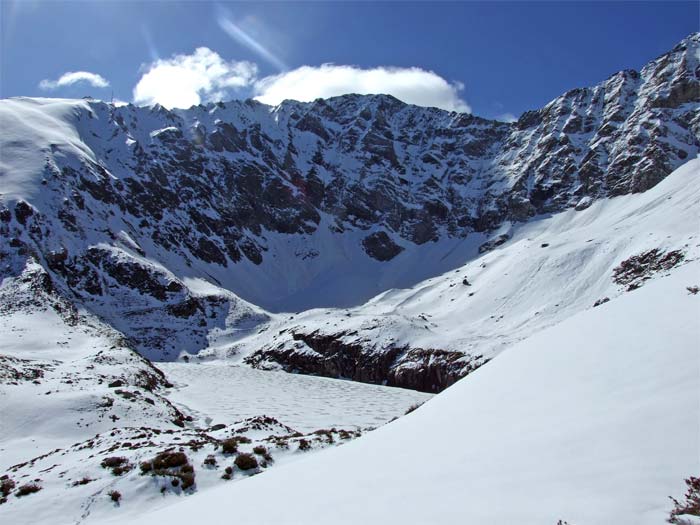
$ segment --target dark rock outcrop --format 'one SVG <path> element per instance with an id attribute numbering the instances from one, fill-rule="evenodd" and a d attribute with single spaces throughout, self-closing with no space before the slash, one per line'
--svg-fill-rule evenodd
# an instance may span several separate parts
<path id="1" fill-rule="evenodd" d="M 259 350 L 246 359 L 247 363 L 259 368 L 264 368 L 272 363 L 280 364 L 286 371 L 303 373 L 399 387 L 434 393 L 440 392 L 486 362 L 481 356 L 466 356 L 460 352 L 453 352 L 437 349 L 427 349 L 403 347 L 378 348 L 368 341 L 346 341 L 347 333 L 323 334 L 317 331 L 311 333 L 293 332 L 292 340 L 303 343 L 304 348 L 283 345 Z"/>
<path id="2" fill-rule="evenodd" d="M 366 253 L 371 257 L 379 261 L 387 261 L 392 259 L 398 255 L 404 249 L 393 242 L 386 232 L 380 231 L 369 235 L 362 240 L 362 244 Z"/>
<path id="3" fill-rule="evenodd" d="M 685 258 L 685 253 L 681 250 L 674 250 L 666 252 L 659 249 L 654 249 L 631 257 L 621 262 L 613 271 L 613 282 L 627 287 L 627 291 L 631 291 L 640 287 L 645 281 L 649 279 L 656 273 L 669 270 L 681 264 Z"/>

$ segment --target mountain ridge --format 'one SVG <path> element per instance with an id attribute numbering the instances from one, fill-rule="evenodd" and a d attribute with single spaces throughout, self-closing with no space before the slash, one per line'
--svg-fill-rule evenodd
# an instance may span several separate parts
<path id="1" fill-rule="evenodd" d="M 601 198 L 645 191 L 700 152 L 700 32 L 635 72 L 626 69 L 594 87 L 573 89 L 510 125 L 470 115 L 408 105 L 384 95 L 348 95 L 306 103 L 288 101 L 273 108 L 254 101 L 214 104 L 170 111 L 162 107 L 115 106 L 90 100 L 14 99 L 0 101 L 0 133 L 2 194 L 0 201 L 3 277 L 16 275 L 30 259 L 38 261 L 73 300 L 130 337 L 143 354 L 154 359 L 173 359 L 183 351 L 194 354 L 211 344 L 212 333 L 247 332 L 267 321 L 271 312 L 300 311 L 315 307 L 356 306 L 391 288 L 405 288 L 452 269 L 509 237 L 512 225 L 571 209 L 582 210 Z"/>

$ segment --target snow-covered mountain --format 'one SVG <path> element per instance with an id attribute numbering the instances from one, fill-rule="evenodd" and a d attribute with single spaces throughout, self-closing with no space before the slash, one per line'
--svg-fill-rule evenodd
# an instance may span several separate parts
<path id="1" fill-rule="evenodd" d="M 24 260 L 35 259 L 75 301 L 130 338 L 142 354 L 159 360 L 175 359 L 184 351 L 193 354 L 211 345 L 211 334 L 247 330 L 267 320 L 269 312 L 356 306 L 387 289 L 408 287 L 461 265 L 501 227 L 566 210 L 583 209 L 599 198 L 646 191 L 700 151 L 699 34 L 693 34 L 640 71 L 621 71 L 593 88 L 575 89 L 510 124 L 435 109 L 410 106 L 388 96 L 346 96 L 306 103 L 287 101 L 274 108 L 247 100 L 169 111 L 161 107 L 116 106 L 91 100 L 11 99 L 0 101 L 1 166 L 0 229 L 5 276 L 16 275 Z"/>
<path id="2" fill-rule="evenodd" d="M 410 417 L 387 426 L 343 451 L 318 457 L 351 474 L 342 482 L 373 493 L 356 510 L 386 517 L 389 507 L 421 517 L 419 508 L 378 502 L 379 486 L 357 476 L 371 472 L 358 457 L 371 456 L 394 491 L 428 495 L 434 509 L 442 492 L 452 509 L 465 492 L 452 475 L 437 481 L 440 472 L 474 472 L 471 483 L 516 475 L 515 484 L 532 488 L 516 497 L 521 522 L 608 523 L 606 508 L 616 523 L 650 523 L 666 512 L 661 501 L 682 491 L 682 477 L 693 474 L 691 393 L 700 383 L 690 372 L 696 361 L 700 239 L 700 36 L 695 33 L 638 72 L 624 71 L 591 88 L 573 90 L 511 124 L 406 104 L 387 96 L 346 96 L 306 103 L 287 101 L 274 108 L 253 102 L 230 102 L 170 111 L 160 107 L 113 106 L 96 100 L 18 99 L 0 100 L 0 519 L 15 523 L 96 522 L 125 519 L 232 480 L 267 491 L 293 478 L 319 484 L 300 462 L 251 482 L 248 475 L 307 456 L 307 451 L 342 443 L 393 418 L 465 378 Z M 468 490 L 482 505 L 470 504 L 473 522 L 489 522 L 489 503 L 513 486 L 491 482 Z M 413 470 L 398 469 L 424 447 L 448 443 Z M 677 430 L 668 462 L 653 424 Z M 596 439 L 603 445 L 600 455 L 573 462 L 579 447 Z M 258 466 L 244 469 L 232 462 L 252 454 Z M 633 432 L 643 437 L 638 448 L 623 454 Z M 635 463 L 656 474 L 646 477 L 626 467 Z M 456 515 L 446 512 L 427 522 L 453 522 Z M 557 465 L 566 465 L 572 481 L 565 484 Z M 218 517 L 230 511 L 206 500 Z M 391 476 L 420 481 L 410 488 Z M 348 510 L 349 521 L 372 521 Z M 161 521 L 186 519 L 190 509 Z M 504 449 L 513 453 L 493 470 Z M 610 399 L 610 414 L 596 413 Z M 329 521 L 321 508 L 314 519 Z M 539 454 L 527 455 L 536 440 Z M 264 517 L 285 522 L 272 511 Z M 124 498 L 113 503 L 111 490 Z"/>
<path id="3" fill-rule="evenodd" d="M 602 199 L 581 211 L 572 210 L 514 228 L 511 240 L 465 265 L 406 290 L 390 291 L 355 309 L 316 309 L 295 317 L 275 316 L 259 331 L 240 338 L 236 344 L 264 350 L 242 354 L 274 361 L 274 349 L 291 347 L 299 363 L 333 362 L 287 332 L 310 330 L 309 343 L 347 322 L 335 359 L 342 359 L 348 339 L 362 334 L 369 341 L 391 337 L 427 346 L 435 340 L 499 356 L 411 414 L 314 461 L 308 451 L 342 443 L 431 397 L 409 390 L 231 366 L 235 359 L 154 365 L 136 355 L 120 334 L 66 300 L 43 268 L 35 263 L 2 282 L 0 414 L 0 464 L 1 517 L 11 523 L 124 523 L 140 517 L 150 522 L 187 522 L 204 512 L 215 523 L 229 520 L 233 503 L 240 523 L 384 522 L 389 521 L 448 523 L 461 519 L 508 524 L 516 516 L 522 523 L 656 523 L 671 511 L 669 496 L 682 494 L 683 480 L 698 470 L 697 406 L 700 299 L 700 159 L 693 159 L 646 193 Z M 419 377 L 431 368 L 404 364 L 396 370 Z M 241 468 L 233 461 L 253 453 L 257 467 Z M 205 350 L 209 357 L 226 357 L 230 344 Z M 190 503 L 163 510 L 186 494 Z M 441 355 L 427 352 L 426 366 Z"/>
<path id="4" fill-rule="evenodd" d="M 454 269 L 404 290 L 391 290 L 354 309 L 313 309 L 291 317 L 276 317 L 261 331 L 236 342 L 247 362 L 262 368 L 277 368 L 375 382 L 433 392 L 440 391 L 517 342 L 597 304 L 624 295 L 651 279 L 700 256 L 700 159 L 693 159 L 646 193 L 598 200 L 583 211 L 572 209 L 547 217 L 508 227 L 509 240 Z M 506 234 L 497 232 L 496 239 Z"/>

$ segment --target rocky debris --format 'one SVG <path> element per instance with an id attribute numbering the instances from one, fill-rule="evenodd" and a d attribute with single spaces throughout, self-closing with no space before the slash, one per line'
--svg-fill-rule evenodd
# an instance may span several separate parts
<path id="1" fill-rule="evenodd" d="M 258 350 L 245 359 L 247 363 L 256 368 L 264 368 L 271 363 L 279 364 L 285 371 L 349 379 L 356 381 L 406 388 L 432 393 L 440 392 L 488 361 L 481 356 L 467 356 L 461 352 L 403 347 L 378 348 L 368 341 L 348 340 L 348 333 L 326 334 L 317 331 L 310 333 L 292 332 L 292 340 L 304 343 L 303 347 L 282 345 Z"/>
<path id="2" fill-rule="evenodd" d="M 18 385 L 23 382 L 31 382 L 36 384 L 40 384 L 45 372 L 53 371 L 56 367 L 58 363 L 54 361 L 44 361 L 25 359 L 0 354 L 0 384 Z"/>
<path id="3" fill-rule="evenodd" d="M 480 245 L 478 249 L 479 254 L 482 254 L 491 251 L 495 248 L 502 245 L 510 239 L 510 235 L 506 234 L 502 234 Z"/>
<path id="4" fill-rule="evenodd" d="M 379 231 L 369 235 L 362 240 L 362 244 L 366 253 L 371 257 L 379 261 L 387 261 L 392 259 L 404 250 L 394 242 L 385 231 Z"/>
<path id="5" fill-rule="evenodd" d="M 685 258 L 685 253 L 681 250 L 675 250 L 664 252 L 659 249 L 652 249 L 624 260 L 613 271 L 613 282 L 620 285 L 627 286 L 626 291 L 631 291 L 640 287 L 656 273 L 669 270 L 681 264 Z"/>
<path id="6" fill-rule="evenodd" d="M 593 307 L 597 307 L 610 301 L 610 299 L 609 297 L 605 297 L 595 301 L 595 302 L 593 305 Z"/>
<path id="7" fill-rule="evenodd" d="M 431 349 L 411 348 L 399 358 L 390 371 L 388 384 L 405 388 L 410 388 L 425 392 L 438 393 L 475 370 L 487 362 L 481 355 L 467 356 L 459 352 Z"/>
<path id="8" fill-rule="evenodd" d="M 593 203 L 593 199 L 589 196 L 585 196 L 581 198 L 581 200 L 576 204 L 575 209 L 577 211 L 582 211 L 588 208 Z"/>
<path id="9" fill-rule="evenodd" d="M 91 263 L 93 268 L 103 270 L 121 286 L 135 289 L 143 295 L 149 295 L 161 301 L 165 300 L 170 292 L 182 287 L 174 288 L 161 273 L 154 268 L 142 263 L 131 257 L 127 257 L 118 252 L 99 248 L 89 248 L 85 254 L 85 258 Z M 70 268 L 75 268 L 81 261 L 74 261 Z"/>
<path id="10" fill-rule="evenodd" d="M 18 201 L 15 206 L 15 217 L 18 223 L 22 225 L 27 225 L 27 220 L 34 214 L 34 210 L 31 205 L 24 201 Z"/>

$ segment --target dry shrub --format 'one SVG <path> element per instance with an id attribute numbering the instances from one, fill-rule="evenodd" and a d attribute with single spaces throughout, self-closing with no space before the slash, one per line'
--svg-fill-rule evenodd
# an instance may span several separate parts
<path id="1" fill-rule="evenodd" d="M 22 497 L 30 494 L 35 493 L 41 490 L 41 486 L 35 483 L 29 483 L 19 487 L 15 493 L 16 497 Z"/>
<path id="2" fill-rule="evenodd" d="M 247 470 L 254 469 L 258 467 L 258 462 L 254 455 L 247 453 L 242 453 L 237 456 L 234 462 L 235 466 L 242 470 Z"/>

